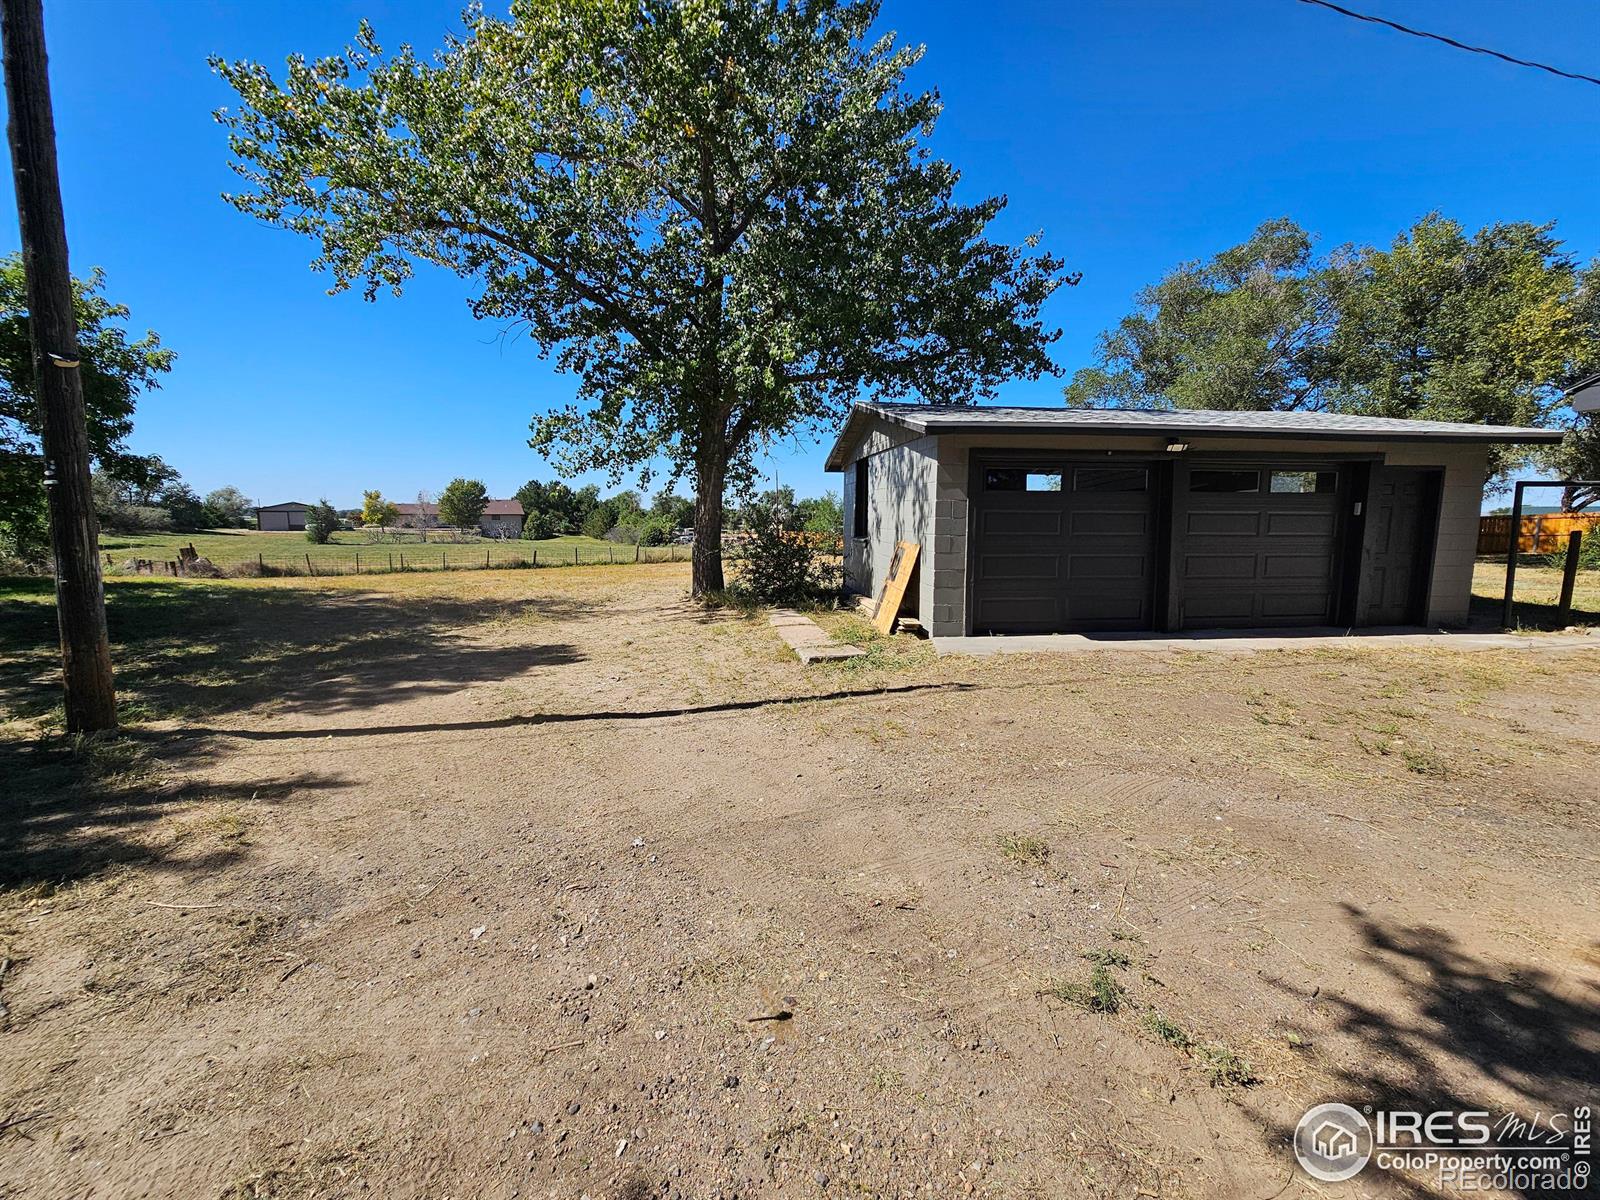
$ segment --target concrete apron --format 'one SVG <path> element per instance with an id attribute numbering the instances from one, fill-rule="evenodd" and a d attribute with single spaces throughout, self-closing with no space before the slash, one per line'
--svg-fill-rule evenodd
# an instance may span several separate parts
<path id="1" fill-rule="evenodd" d="M 1063 653 L 1113 651 L 1140 653 L 1179 649 L 1198 652 L 1249 653 L 1266 650 L 1309 649 L 1323 644 L 1376 649 L 1399 646 L 1428 646 L 1457 650 L 1525 649 L 1547 651 L 1600 648 L 1600 634 L 1595 631 L 1529 635 L 1508 633 L 1450 632 L 1409 627 L 1349 629 L 1333 627 L 1312 627 L 1290 631 L 1258 630 L 1203 631 L 1179 636 L 1132 632 L 1093 634 L 1005 635 L 931 638 L 934 650 L 940 656 L 962 654 L 981 657 L 1009 653 Z"/>

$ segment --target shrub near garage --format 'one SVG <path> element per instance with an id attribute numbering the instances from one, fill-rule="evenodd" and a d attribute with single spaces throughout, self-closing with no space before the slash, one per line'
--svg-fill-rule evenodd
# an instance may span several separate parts
<path id="1" fill-rule="evenodd" d="M 1583 533 L 1578 554 L 1578 570 L 1600 570 L 1600 524 L 1590 530 Z M 1543 563 L 1557 570 L 1565 570 L 1568 549 L 1564 540 L 1556 550 L 1542 556 Z M 1535 557 L 1535 563 L 1541 561 Z"/>
<path id="2" fill-rule="evenodd" d="M 765 509 L 752 520 L 749 535 L 735 552 L 737 575 L 732 591 L 738 596 L 764 605 L 803 605 L 827 598 L 839 588 L 840 568 L 820 555 L 814 538 L 785 529 L 777 513 Z"/>

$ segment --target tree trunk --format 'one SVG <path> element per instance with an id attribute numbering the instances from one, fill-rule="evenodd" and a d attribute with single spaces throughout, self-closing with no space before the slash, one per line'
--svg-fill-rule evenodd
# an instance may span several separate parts
<path id="1" fill-rule="evenodd" d="M 691 595 L 695 597 L 723 590 L 725 583 L 722 556 L 723 497 L 727 464 L 718 456 L 706 456 L 697 463 L 694 520 L 695 536 L 692 551 L 692 572 Z"/>
<path id="2" fill-rule="evenodd" d="M 25 271 L 34 372 L 37 384 L 64 679 L 66 730 L 71 733 L 116 729 L 115 697 L 98 552 L 98 526 L 91 495 L 90 460 L 58 173 L 41 0 L 2 0 L 0 10 L 10 142 Z"/>

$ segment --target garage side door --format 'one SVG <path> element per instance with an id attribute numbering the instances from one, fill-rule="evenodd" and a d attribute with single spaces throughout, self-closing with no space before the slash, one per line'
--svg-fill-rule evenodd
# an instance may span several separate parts
<path id="1" fill-rule="evenodd" d="M 1186 494 L 1177 497 L 1182 541 L 1175 587 L 1179 587 L 1181 622 L 1184 628 L 1234 628 L 1322 625 L 1333 621 L 1336 596 L 1336 570 L 1340 510 L 1339 473 L 1335 468 L 1206 467 L 1192 466 Z"/>
<path id="2" fill-rule="evenodd" d="M 1149 465 L 979 463 L 973 491 L 973 628 L 976 633 L 1082 632 L 1149 629 L 1152 625 L 1155 548 L 1155 475 Z"/>

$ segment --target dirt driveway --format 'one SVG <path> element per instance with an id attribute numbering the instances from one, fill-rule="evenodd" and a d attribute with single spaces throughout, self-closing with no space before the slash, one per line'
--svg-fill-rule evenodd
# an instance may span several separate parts
<path id="1" fill-rule="evenodd" d="M 1163 653 L 936 660 L 924 644 L 898 637 L 843 665 L 802 668 L 761 620 L 706 615 L 685 600 L 682 566 L 233 584 L 124 583 L 112 589 L 112 617 L 134 736 L 74 753 L 34 736 L 49 714 L 50 615 L 38 596 L 0 604 L 4 867 L 0 974 L 0 1196 L 760 1197 L 1442 1195 L 1422 1176 L 1315 1188 L 1294 1166 L 1284 1140 L 1316 1100 L 1547 1110 L 1594 1097 L 1600 1074 L 1600 655 L 1330 646 L 1246 656 Z"/>

